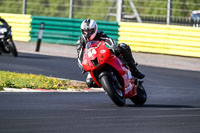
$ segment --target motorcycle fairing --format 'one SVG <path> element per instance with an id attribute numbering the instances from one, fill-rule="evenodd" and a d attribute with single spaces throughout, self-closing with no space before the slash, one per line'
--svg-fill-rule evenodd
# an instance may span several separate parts
<path id="1" fill-rule="evenodd" d="M 99 70 L 100 69 L 104 68 L 102 67 L 107 67 L 107 65 L 108 65 L 114 69 L 120 74 L 117 74 L 123 76 L 120 78 L 124 80 L 122 81 L 125 88 L 130 85 L 130 80 L 128 80 L 128 73 L 127 69 L 124 64 L 120 61 L 120 59 L 115 56 L 115 55 L 111 53 L 110 48 L 104 41 L 96 41 L 93 43 L 89 44 L 89 47 L 87 44 L 84 54 L 85 54 L 83 60 L 82 64 L 85 70 L 86 71 L 90 71 L 91 75 L 93 78 L 95 83 L 99 86 L 101 86 L 97 79 L 98 77 L 95 76 L 94 72 Z"/>

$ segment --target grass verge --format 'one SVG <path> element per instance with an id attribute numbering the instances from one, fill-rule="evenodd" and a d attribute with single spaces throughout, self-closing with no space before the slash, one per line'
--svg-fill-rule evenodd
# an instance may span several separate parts
<path id="1" fill-rule="evenodd" d="M 52 77 L 47 77 L 43 75 L 28 74 L 24 73 L 20 73 L 4 71 L 0 71 L 0 91 L 2 91 L 4 87 L 13 88 L 29 88 L 34 89 L 38 88 L 43 89 L 55 89 L 53 90 L 61 89 L 66 90 L 70 88 L 80 90 L 84 88 L 87 88 L 87 86 L 85 83 L 68 80 L 62 80 Z"/>

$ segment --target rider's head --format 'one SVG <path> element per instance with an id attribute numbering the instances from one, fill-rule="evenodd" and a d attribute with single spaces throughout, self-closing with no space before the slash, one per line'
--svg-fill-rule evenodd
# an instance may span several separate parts
<path id="1" fill-rule="evenodd" d="M 81 24 L 81 31 L 83 36 L 89 41 L 93 40 L 97 33 L 98 28 L 97 25 L 97 24 L 94 20 L 90 19 L 85 19 Z"/>

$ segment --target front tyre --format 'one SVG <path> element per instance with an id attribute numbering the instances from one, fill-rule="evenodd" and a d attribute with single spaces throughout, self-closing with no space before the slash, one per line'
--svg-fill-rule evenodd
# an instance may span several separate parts
<path id="1" fill-rule="evenodd" d="M 13 56 L 16 57 L 18 56 L 18 53 L 15 45 L 12 39 L 10 40 L 8 40 L 8 46 Z"/>
<path id="2" fill-rule="evenodd" d="M 113 73 L 109 72 L 105 72 L 108 74 L 104 74 L 104 75 L 100 77 L 100 82 L 103 88 L 108 95 L 115 104 L 119 106 L 124 106 L 125 104 L 125 98 L 123 96 L 123 92 L 122 94 L 121 87 L 120 89 L 118 85 L 117 87 L 117 83 L 119 84 L 116 77 Z"/>

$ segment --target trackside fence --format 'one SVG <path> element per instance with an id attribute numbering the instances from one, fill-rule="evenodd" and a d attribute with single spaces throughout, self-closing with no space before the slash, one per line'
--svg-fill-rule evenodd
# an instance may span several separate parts
<path id="1" fill-rule="evenodd" d="M 119 43 L 123 42 L 128 44 L 134 52 L 135 51 L 144 52 L 157 53 L 175 55 L 187 56 L 196 57 L 200 57 L 200 28 L 181 26 L 166 25 L 154 24 L 132 23 L 130 22 L 120 22 L 119 25 L 120 25 L 119 32 L 119 40 L 118 38 Z"/>
<path id="2" fill-rule="evenodd" d="M 31 22 L 32 20 L 31 15 L 15 14 L 4 13 L 0 13 L 0 17 L 4 18 L 12 28 L 12 35 L 14 40 L 21 41 L 26 41 L 26 42 L 30 41 L 31 37 L 30 36 L 31 26 Z"/>
<path id="3" fill-rule="evenodd" d="M 154 53 L 165 54 L 185 56 L 192 57 L 200 57 L 200 28 L 195 27 L 183 26 L 168 25 L 156 24 L 138 23 L 132 22 L 119 22 L 97 21 L 99 29 L 105 32 L 108 36 L 112 38 L 118 43 L 127 43 L 131 47 L 132 51 Z M 84 19 L 75 19 L 56 17 L 33 16 L 29 15 L 16 14 L 0 13 L 0 17 L 4 18 L 12 27 L 14 41 L 23 41 L 30 42 L 28 41 L 36 42 L 37 40 L 41 22 L 45 24 L 42 42 L 62 44 L 71 45 L 75 45 L 81 34 L 80 27 L 81 23 Z"/>
<path id="4" fill-rule="evenodd" d="M 63 18 L 57 17 L 50 17 L 36 16 L 32 16 L 32 20 L 31 27 L 32 25 L 31 36 L 31 41 L 35 41 L 37 40 L 40 24 L 43 23 L 45 24 L 45 28 L 44 30 L 43 37 L 42 41 L 45 42 L 51 43 L 66 44 L 74 45 L 77 41 L 81 35 L 80 27 L 81 23 L 84 20 L 78 19 Z M 119 27 L 117 22 L 113 22 L 97 21 L 98 27 L 101 30 L 108 34 L 109 37 L 111 37 L 117 41 L 118 39 L 118 29 Z"/>

